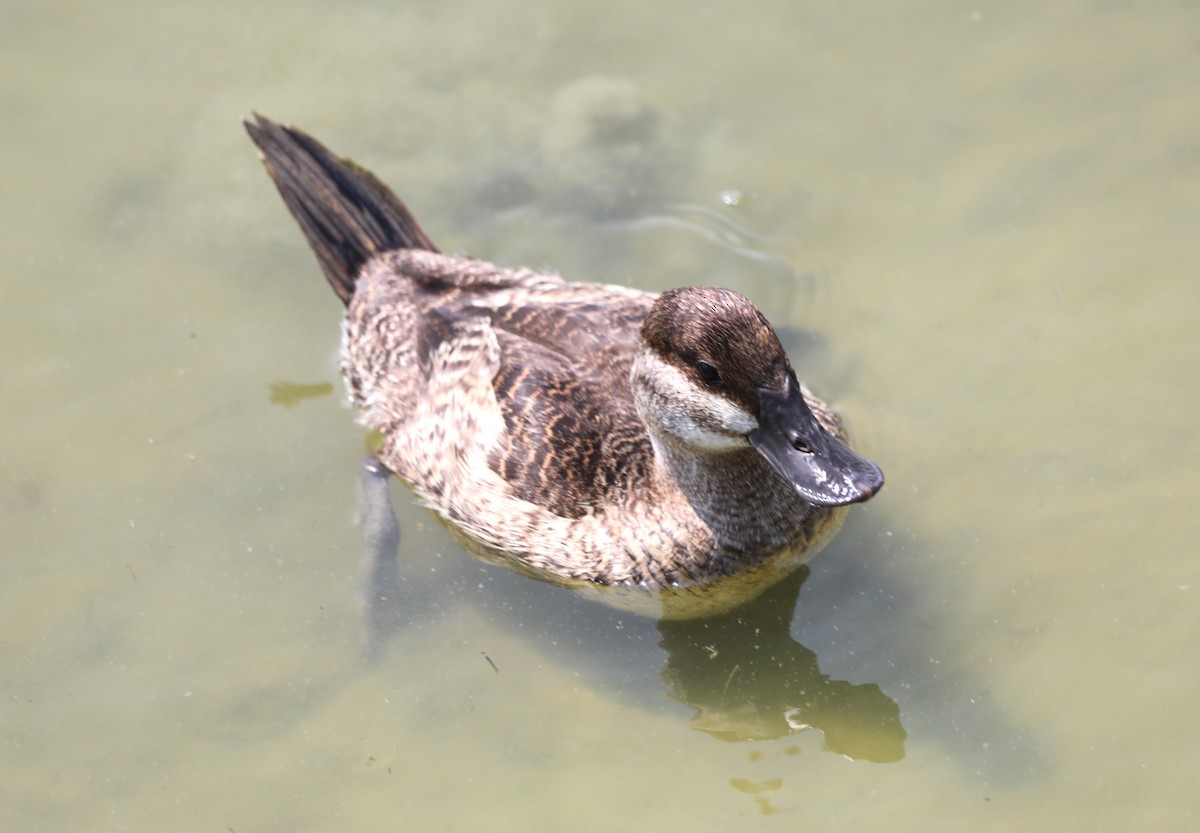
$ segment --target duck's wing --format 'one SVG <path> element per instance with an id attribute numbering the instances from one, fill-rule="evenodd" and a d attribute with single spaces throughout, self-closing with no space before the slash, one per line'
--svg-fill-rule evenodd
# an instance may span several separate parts
<path id="1" fill-rule="evenodd" d="M 629 384 L 630 366 L 639 342 L 640 325 L 652 296 L 609 296 L 602 306 L 585 299 L 565 304 L 531 303 L 493 310 L 492 323 L 499 347 L 499 364 L 492 385 L 505 424 L 504 440 L 490 451 L 488 465 L 509 484 L 516 496 L 564 517 L 579 517 L 595 510 L 644 474 L 652 456 L 649 441 L 636 412 Z"/>

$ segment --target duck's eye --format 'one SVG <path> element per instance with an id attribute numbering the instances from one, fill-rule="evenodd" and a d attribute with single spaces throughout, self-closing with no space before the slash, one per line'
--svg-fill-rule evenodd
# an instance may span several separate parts
<path id="1" fill-rule="evenodd" d="M 711 385 L 720 382 L 720 373 L 714 366 L 703 360 L 698 360 L 695 364 L 696 370 L 704 382 Z"/>

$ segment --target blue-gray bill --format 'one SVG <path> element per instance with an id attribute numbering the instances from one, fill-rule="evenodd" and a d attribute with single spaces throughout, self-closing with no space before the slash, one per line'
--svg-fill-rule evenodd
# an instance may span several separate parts
<path id="1" fill-rule="evenodd" d="M 868 500 L 883 486 L 884 478 L 881 470 L 874 462 L 855 453 L 827 432 L 820 424 L 805 401 L 799 385 L 794 378 L 789 378 L 786 392 L 759 389 L 760 425 L 748 438 L 753 446 L 786 481 L 790 482 L 805 501 L 820 506 L 841 506 Z"/>

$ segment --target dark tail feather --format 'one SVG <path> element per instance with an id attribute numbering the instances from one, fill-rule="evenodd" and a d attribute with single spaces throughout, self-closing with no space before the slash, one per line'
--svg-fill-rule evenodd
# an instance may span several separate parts
<path id="1" fill-rule="evenodd" d="M 314 252 L 332 288 L 345 304 L 349 304 L 360 267 L 374 255 L 391 249 L 411 248 L 438 251 L 401 201 L 374 175 L 350 161 L 335 156 L 321 144 L 303 132 L 254 114 L 255 122 L 244 122 L 249 135 L 261 151 L 264 164 Z"/>

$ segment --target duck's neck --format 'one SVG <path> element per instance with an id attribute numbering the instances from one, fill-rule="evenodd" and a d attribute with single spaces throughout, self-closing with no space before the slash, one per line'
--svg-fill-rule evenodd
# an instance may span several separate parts
<path id="1" fill-rule="evenodd" d="M 752 447 L 713 453 L 697 451 L 671 438 L 651 435 L 660 475 L 670 481 L 668 488 L 679 493 L 721 546 L 732 551 L 745 553 L 748 558 L 775 553 L 811 531 L 829 512 L 802 501 L 793 488 L 783 480 Z"/>

